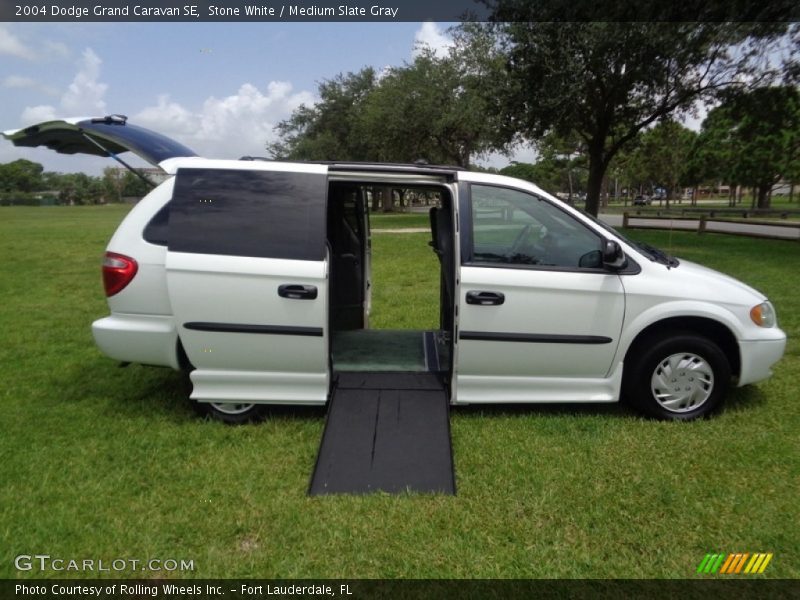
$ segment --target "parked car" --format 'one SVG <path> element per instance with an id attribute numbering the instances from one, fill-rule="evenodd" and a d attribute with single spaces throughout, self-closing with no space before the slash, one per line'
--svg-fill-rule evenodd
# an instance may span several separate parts
<path id="1" fill-rule="evenodd" d="M 62 153 L 114 154 L 130 150 L 170 174 L 128 213 L 109 242 L 102 269 L 110 314 L 91 325 L 97 346 L 113 360 L 188 370 L 193 386 L 191 398 L 211 416 L 236 423 L 260 415 L 265 404 L 326 404 L 332 392 L 337 371 L 363 369 L 380 344 L 368 348 L 372 279 L 367 197 L 376 185 L 437 193 L 442 205 L 431 210 L 432 246 L 438 258 L 440 324 L 425 340 L 426 367 L 439 373 L 453 405 L 480 403 L 615 402 L 623 398 L 648 415 L 664 419 L 686 420 L 707 415 L 720 407 L 731 383 L 740 387 L 764 379 L 784 352 L 786 336 L 777 326 L 774 308 L 762 293 L 730 277 L 631 240 L 526 181 L 446 166 L 205 159 L 172 140 L 116 117 L 51 121 L 3 134 L 17 146 L 46 146 Z M 421 352 L 417 346 L 405 351 L 398 345 L 393 358 L 402 363 L 403 352 Z"/>
<path id="2" fill-rule="evenodd" d="M 633 205 L 638 206 L 644 206 L 652 204 L 652 199 L 650 197 L 643 195 L 637 195 L 633 201 Z"/>

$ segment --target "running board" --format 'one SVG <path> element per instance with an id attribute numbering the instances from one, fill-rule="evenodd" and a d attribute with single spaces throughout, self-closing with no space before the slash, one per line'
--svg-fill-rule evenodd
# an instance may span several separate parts
<path id="1" fill-rule="evenodd" d="M 401 372 L 339 373 L 330 402 L 325 428 L 309 488 L 309 495 L 346 494 L 362 494 L 380 491 L 391 493 L 413 492 L 455 494 L 455 482 L 450 435 L 448 398 L 441 380 L 433 373 Z"/>

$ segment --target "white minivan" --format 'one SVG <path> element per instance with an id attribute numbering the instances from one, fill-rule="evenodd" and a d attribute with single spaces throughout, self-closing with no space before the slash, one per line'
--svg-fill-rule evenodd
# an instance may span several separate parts
<path id="1" fill-rule="evenodd" d="M 17 146 L 46 146 L 60 152 L 115 156 L 129 150 L 171 175 L 131 209 L 109 242 L 102 267 L 110 314 L 91 326 L 99 349 L 115 360 L 189 370 L 193 388 L 191 397 L 209 415 L 233 423 L 259 417 L 266 404 L 325 404 L 334 392 L 338 372 L 423 370 L 437 374 L 451 404 L 613 402 L 623 399 L 655 418 L 688 420 L 709 414 L 721 405 L 730 383 L 741 386 L 765 379 L 784 352 L 786 336 L 777 326 L 774 309 L 764 295 L 733 278 L 632 241 L 527 182 L 497 175 L 429 165 L 278 162 L 260 159 L 214 160 L 198 157 L 188 148 L 117 116 L 52 121 L 3 134 Z M 369 324 L 372 287 L 368 198 L 378 188 L 391 188 L 437 200 L 430 212 L 432 248 L 439 258 L 439 328 L 433 331 L 371 330 Z"/>

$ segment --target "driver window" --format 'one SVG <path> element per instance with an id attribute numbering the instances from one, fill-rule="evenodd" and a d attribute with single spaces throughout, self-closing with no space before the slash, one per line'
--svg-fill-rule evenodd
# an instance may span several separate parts
<path id="1" fill-rule="evenodd" d="M 601 238 L 578 221 L 540 197 L 512 189 L 492 186 L 472 185 L 471 190 L 473 233 L 472 262 L 573 268 L 597 268 L 602 267 Z"/>

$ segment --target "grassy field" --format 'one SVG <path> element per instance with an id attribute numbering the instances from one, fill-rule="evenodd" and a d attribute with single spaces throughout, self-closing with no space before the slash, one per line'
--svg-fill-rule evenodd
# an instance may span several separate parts
<path id="1" fill-rule="evenodd" d="M 452 427 L 458 490 L 456 497 L 418 495 L 308 498 L 305 493 L 324 422 L 324 409 L 274 409 L 270 419 L 256 426 L 230 427 L 197 419 L 186 401 L 188 386 L 180 373 L 134 365 L 122 369 L 95 349 L 88 326 L 107 311 L 99 275 L 99 260 L 108 238 L 124 214 L 124 207 L 0 208 L 0 364 L 2 415 L 0 422 L 0 577 L 55 576 L 59 573 L 16 572 L 12 559 L 19 554 L 46 554 L 62 558 L 194 560 L 193 572 L 120 573 L 148 577 L 360 577 L 473 578 L 646 577 L 691 578 L 706 552 L 775 552 L 775 557 L 763 577 L 800 578 L 800 534 L 797 497 L 800 486 L 800 405 L 798 395 L 800 312 L 797 297 L 798 243 L 683 233 L 631 232 L 635 236 L 738 277 L 768 293 L 776 305 L 781 325 L 790 335 L 789 350 L 770 381 L 735 392 L 726 410 L 713 420 L 684 424 L 647 421 L 616 407 L 539 407 L 454 409 Z M 382 234 L 373 238 L 376 265 L 374 324 L 425 327 L 435 324 L 436 264 L 425 234 Z"/>
<path id="2" fill-rule="evenodd" d="M 378 212 L 370 214 L 370 225 L 372 229 L 398 229 L 421 228 L 430 229 L 430 221 L 427 211 L 423 212 L 407 213 L 380 213 Z"/>

